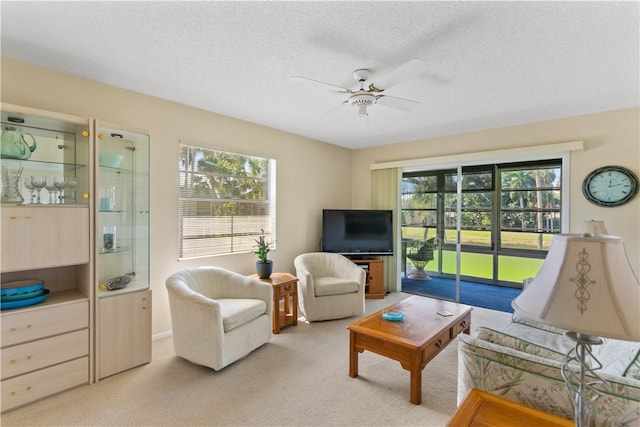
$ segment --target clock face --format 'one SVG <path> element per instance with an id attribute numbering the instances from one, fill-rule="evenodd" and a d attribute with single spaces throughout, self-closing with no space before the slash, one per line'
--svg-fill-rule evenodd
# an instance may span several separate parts
<path id="1" fill-rule="evenodd" d="M 595 170 L 588 175 L 583 183 L 583 192 L 586 198 L 593 203 L 602 206 L 618 206 L 628 202 L 635 196 L 638 191 L 638 177 L 631 171 L 625 168 L 617 166 L 607 166 Z"/>

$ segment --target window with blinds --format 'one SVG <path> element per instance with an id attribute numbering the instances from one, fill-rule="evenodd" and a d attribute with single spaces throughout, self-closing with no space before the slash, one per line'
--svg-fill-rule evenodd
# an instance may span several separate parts
<path id="1" fill-rule="evenodd" d="M 275 160 L 222 151 L 214 149 L 181 144 L 179 164 L 179 258 L 183 259 L 252 251 L 257 237 L 264 230 L 267 241 L 274 242 L 271 248 L 275 248 Z"/>

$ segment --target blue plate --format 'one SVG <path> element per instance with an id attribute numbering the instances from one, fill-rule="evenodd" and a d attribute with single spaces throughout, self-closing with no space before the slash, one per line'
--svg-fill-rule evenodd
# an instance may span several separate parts
<path id="1" fill-rule="evenodd" d="M 49 290 L 45 289 L 43 294 L 38 296 L 26 299 L 18 300 L 16 301 L 0 302 L 0 308 L 1 310 L 17 308 L 24 307 L 37 304 L 45 300 L 48 296 Z"/>
<path id="2" fill-rule="evenodd" d="M 0 290 L 0 296 L 7 296 L 23 294 L 29 293 L 41 290 L 44 288 L 44 282 L 40 280 L 21 280 L 23 281 L 10 282 L 2 284 Z"/>
<path id="3" fill-rule="evenodd" d="M 32 298 L 39 296 L 45 293 L 44 289 L 33 292 L 26 293 L 24 294 L 10 295 L 6 295 L 0 296 L 0 301 L 3 302 L 15 301 Z"/>
<path id="4" fill-rule="evenodd" d="M 402 312 L 386 311 L 386 310 L 382 312 L 382 317 L 387 320 L 394 321 L 401 321 L 404 319 L 404 315 Z"/>

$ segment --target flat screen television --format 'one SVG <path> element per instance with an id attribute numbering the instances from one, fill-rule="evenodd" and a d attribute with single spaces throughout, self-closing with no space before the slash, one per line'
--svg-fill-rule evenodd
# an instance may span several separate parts
<path id="1" fill-rule="evenodd" d="M 348 210 L 324 209 L 322 217 L 322 251 L 338 253 L 348 256 L 362 257 L 367 256 L 393 256 L 393 237 L 392 210 Z"/>

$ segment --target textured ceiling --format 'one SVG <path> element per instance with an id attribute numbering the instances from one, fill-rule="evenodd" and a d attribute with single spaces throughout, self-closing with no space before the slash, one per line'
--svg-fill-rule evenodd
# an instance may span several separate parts
<path id="1" fill-rule="evenodd" d="M 640 105 L 639 2 L 630 2 L 302 2 L 53 2 L 1 1 L 2 55 L 105 83 L 342 146 L 356 148 L 406 141 Z M 289 77 L 303 76 L 353 90 L 359 88 L 351 74 L 358 68 L 370 68 L 374 82 L 412 58 L 426 61 L 425 73 L 391 86 L 384 94 L 420 101 L 418 108 L 408 112 L 377 105 L 370 107 L 368 120 L 359 118 L 354 108 L 342 103 L 349 96 L 331 87 Z"/>

